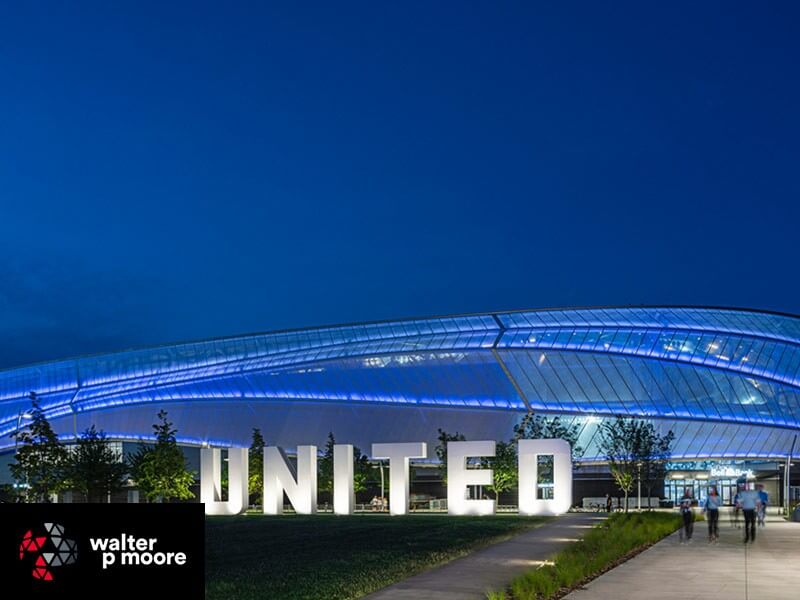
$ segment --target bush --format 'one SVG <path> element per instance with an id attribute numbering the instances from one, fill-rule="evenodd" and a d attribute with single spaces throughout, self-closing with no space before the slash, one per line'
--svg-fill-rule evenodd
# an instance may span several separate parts
<path id="1" fill-rule="evenodd" d="M 554 597 L 563 589 L 569 589 L 595 576 L 635 549 L 652 544 L 678 529 L 681 524 L 680 516 L 673 513 L 648 512 L 642 513 L 615 514 L 602 523 L 596 526 L 584 537 L 556 555 L 552 565 L 549 564 L 516 578 L 511 585 L 511 597 L 515 600 L 544 600 Z M 492 592 L 487 596 L 492 600 L 504 600 L 508 596 L 503 592 Z"/>

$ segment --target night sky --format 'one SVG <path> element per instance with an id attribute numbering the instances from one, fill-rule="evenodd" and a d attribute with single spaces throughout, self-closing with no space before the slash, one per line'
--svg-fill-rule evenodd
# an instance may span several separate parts
<path id="1" fill-rule="evenodd" d="M 57 357 L 207 337 L 345 322 L 509 309 L 578 305 L 699 304 L 752 307 L 800 313 L 797 230 L 800 213 L 800 3 L 566 3 L 364 2 L 289 3 L 283 8 L 241 3 L 3 2 L 0 18 L 0 368 Z"/>

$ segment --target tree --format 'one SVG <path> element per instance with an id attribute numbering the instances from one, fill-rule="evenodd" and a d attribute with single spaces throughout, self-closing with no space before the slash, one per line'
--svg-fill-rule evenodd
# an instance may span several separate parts
<path id="1" fill-rule="evenodd" d="M 161 410 L 157 415 L 160 422 L 153 425 L 157 441 L 155 445 L 143 447 L 132 457 L 130 467 L 132 477 L 141 491 L 151 500 L 191 499 L 194 495 L 190 488 L 194 482 L 194 475 L 187 469 L 185 457 L 177 444 L 175 436 L 176 430 L 171 422 L 167 420 L 167 411 Z"/>
<path id="2" fill-rule="evenodd" d="M 362 453 L 359 447 L 354 446 L 353 450 L 354 464 L 354 492 L 359 492 L 367 490 L 367 485 L 371 472 L 371 466 L 368 457 Z"/>
<path id="3" fill-rule="evenodd" d="M 559 416 L 549 418 L 528 412 L 513 429 L 514 433 L 513 440 L 517 441 L 521 439 L 564 439 L 570 444 L 573 463 L 583 456 L 583 448 L 577 444 L 581 426 L 575 423 L 567 425 Z"/>
<path id="4" fill-rule="evenodd" d="M 640 472 L 642 482 L 646 487 L 647 498 L 652 497 L 652 489 L 659 481 L 663 482 L 667 473 L 667 463 L 671 456 L 674 433 L 671 429 L 664 436 L 658 433 L 652 423 L 647 423 L 642 438 L 642 446 L 640 454 L 641 467 Z"/>
<path id="5" fill-rule="evenodd" d="M 501 441 L 496 443 L 495 457 L 484 457 L 481 462 L 485 468 L 491 468 L 493 471 L 493 482 L 488 488 L 495 494 L 495 498 L 499 500 L 499 494 L 509 490 L 516 486 L 518 482 L 518 470 L 517 447 L 516 441 L 512 441 L 506 442 Z"/>
<path id="6" fill-rule="evenodd" d="M 333 492 L 334 482 L 333 471 L 334 473 L 334 446 L 336 445 L 335 438 L 332 432 L 329 433 L 325 448 L 322 455 L 318 460 L 318 491 Z M 355 446 L 353 448 L 354 474 L 353 482 L 354 488 L 354 492 L 358 492 L 366 490 L 371 468 L 368 457 L 362 454 L 361 449 Z"/>
<path id="7" fill-rule="evenodd" d="M 29 396 L 31 403 L 29 424 L 24 429 L 19 429 L 12 434 L 18 446 L 15 456 L 15 462 L 10 465 L 10 471 L 17 482 L 23 482 L 27 486 L 22 496 L 26 502 L 50 502 L 50 495 L 63 489 L 65 485 L 65 468 L 67 461 L 67 451 L 50 425 L 41 406 L 40 401 L 35 392 L 30 392 Z"/>
<path id="8" fill-rule="evenodd" d="M 335 439 L 333 433 L 330 431 L 328 437 L 322 457 L 318 458 L 318 491 L 333 492 L 333 464 Z"/>
<path id="9" fill-rule="evenodd" d="M 669 431 L 663 436 L 658 433 L 652 423 L 646 421 L 617 417 L 617 419 L 604 421 L 600 428 L 600 449 L 608 460 L 612 475 L 625 496 L 625 510 L 628 510 L 628 497 L 639 475 L 646 484 L 649 498 L 653 486 L 658 478 L 663 478 L 674 438 L 673 432 Z"/>
<path id="10" fill-rule="evenodd" d="M 611 474 L 619 488 L 624 492 L 624 509 L 627 514 L 629 509 L 628 502 L 628 498 L 632 489 L 635 480 L 632 472 L 618 465 L 611 465 Z"/>
<path id="11" fill-rule="evenodd" d="M 249 449 L 248 466 L 248 490 L 249 494 L 253 499 L 255 504 L 259 504 L 263 493 L 264 451 L 265 441 L 259 428 L 253 428 L 251 444 Z"/>
<path id="12" fill-rule="evenodd" d="M 600 437 L 599 448 L 608 461 L 613 478 L 625 496 L 625 511 L 628 511 L 628 498 L 634 482 L 637 469 L 638 456 L 637 451 L 640 436 L 641 422 L 631 419 L 625 419 L 617 416 L 616 420 L 604 420 L 600 427 Z"/>
<path id="13" fill-rule="evenodd" d="M 127 471 L 127 466 L 122 460 L 120 454 L 112 449 L 107 442 L 104 431 L 98 432 L 93 425 L 82 433 L 73 452 L 69 458 L 66 472 L 71 486 L 76 490 L 84 494 L 88 502 L 105 500 L 109 494 L 122 489 Z"/>
<path id="14" fill-rule="evenodd" d="M 438 443 L 435 449 L 436 454 L 439 461 L 439 469 L 443 483 L 447 484 L 447 444 L 452 441 L 465 441 L 465 436 L 457 432 L 454 434 L 450 434 L 440 428 L 438 430 Z"/>
<path id="15" fill-rule="evenodd" d="M 16 498 L 16 494 L 14 489 L 11 484 L 0 484 L 0 503 L 10 503 L 14 502 Z"/>

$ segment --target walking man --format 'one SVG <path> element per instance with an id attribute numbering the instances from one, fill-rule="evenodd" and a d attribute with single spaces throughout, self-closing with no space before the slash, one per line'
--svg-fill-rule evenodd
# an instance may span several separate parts
<path id="1" fill-rule="evenodd" d="M 756 511 L 760 505 L 758 491 L 745 489 L 739 493 L 739 499 L 744 516 L 744 523 L 745 533 L 744 542 L 746 543 L 755 541 L 756 531 Z"/>
<path id="2" fill-rule="evenodd" d="M 687 487 L 680 503 L 680 512 L 683 519 L 683 527 L 681 531 L 681 542 L 685 541 L 690 542 L 692 537 L 693 531 L 694 514 L 692 508 L 693 502 L 692 489 Z"/>
<path id="3" fill-rule="evenodd" d="M 768 503 L 768 494 L 765 490 L 763 484 L 758 484 L 757 488 L 760 504 L 758 511 L 758 525 L 763 527 L 765 524 L 765 520 L 766 510 Z"/>

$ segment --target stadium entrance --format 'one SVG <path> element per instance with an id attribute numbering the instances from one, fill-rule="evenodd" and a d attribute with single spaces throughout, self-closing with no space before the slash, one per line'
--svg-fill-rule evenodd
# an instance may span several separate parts
<path id="1" fill-rule="evenodd" d="M 690 489 L 694 498 L 701 504 L 705 501 L 710 487 L 715 487 L 721 496 L 724 505 L 732 505 L 739 484 L 756 481 L 762 484 L 771 498 L 778 499 L 780 495 L 780 478 L 782 465 L 775 462 L 749 461 L 694 461 L 690 462 L 669 463 L 667 477 L 664 482 L 664 494 L 666 499 L 677 504 L 683 496 L 686 489 Z"/>

